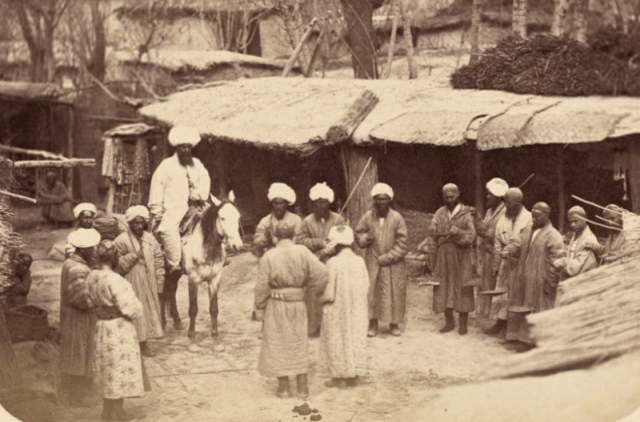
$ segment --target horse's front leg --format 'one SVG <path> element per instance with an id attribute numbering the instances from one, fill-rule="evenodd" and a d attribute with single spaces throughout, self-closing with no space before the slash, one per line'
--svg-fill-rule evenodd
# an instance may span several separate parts
<path id="1" fill-rule="evenodd" d="M 195 326 L 196 318 L 198 311 L 198 305 L 197 301 L 198 291 L 198 282 L 191 277 L 189 277 L 189 317 L 190 321 L 188 331 L 188 337 L 190 341 L 189 351 L 197 351 L 198 348 L 196 340 L 196 333 Z"/>
<path id="2" fill-rule="evenodd" d="M 213 342 L 213 347 L 214 351 L 220 352 L 225 350 L 224 346 L 221 344 L 221 340 L 219 337 L 217 318 L 219 309 L 218 306 L 218 293 L 222 272 L 222 267 L 213 279 L 208 285 L 209 300 L 210 304 L 209 307 L 211 322 L 211 332 L 210 332 Z"/>

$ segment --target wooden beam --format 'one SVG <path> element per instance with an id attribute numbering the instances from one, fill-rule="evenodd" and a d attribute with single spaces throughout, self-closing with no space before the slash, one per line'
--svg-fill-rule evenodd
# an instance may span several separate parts
<path id="1" fill-rule="evenodd" d="M 4 190 L 0 190 L 0 195 L 6 196 L 8 197 L 17 199 L 34 204 L 38 201 L 35 199 L 21 195 L 12 193 Z"/>
<path id="2" fill-rule="evenodd" d="M 318 17 L 312 19 L 307 29 L 293 53 L 288 62 L 287 62 L 282 74 L 282 77 L 286 77 L 291 70 L 294 64 L 301 52 L 306 42 L 311 35 L 314 27 L 318 21 Z M 304 74 L 305 69 L 301 69 Z"/>
<path id="3" fill-rule="evenodd" d="M 67 157 L 57 154 L 42 150 L 38 150 L 21 148 L 7 145 L 0 145 L 0 151 L 3 151 L 28 155 L 36 157 L 39 157 L 56 160 L 67 160 Z"/>
<path id="4" fill-rule="evenodd" d="M 360 124 L 376 106 L 379 101 L 378 97 L 371 91 L 365 90 L 362 94 L 358 96 L 338 122 L 330 127 L 325 137 L 327 144 L 331 145 L 342 142 L 350 138 L 356 129 Z"/>
<path id="5" fill-rule="evenodd" d="M 64 161 L 48 160 L 31 160 L 14 162 L 14 168 L 34 168 L 45 167 L 62 168 L 85 167 L 91 167 L 96 166 L 95 159 L 69 159 Z"/>

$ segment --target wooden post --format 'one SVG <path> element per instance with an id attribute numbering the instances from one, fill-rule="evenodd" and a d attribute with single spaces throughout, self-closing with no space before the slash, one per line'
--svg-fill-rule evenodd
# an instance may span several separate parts
<path id="1" fill-rule="evenodd" d="M 370 195 L 372 188 L 378 181 L 378 175 L 377 160 L 374 154 L 373 158 L 352 197 L 347 207 L 347 212 L 345 217 L 349 220 L 351 226 L 355 227 L 364 213 L 371 208 L 372 202 Z M 367 162 L 372 155 L 371 149 L 359 147 L 353 145 L 343 146 L 346 159 L 346 167 L 347 179 L 346 181 L 347 193 L 351 192 L 356 184 L 365 167 Z"/>
<path id="2" fill-rule="evenodd" d="M 300 41 L 286 65 L 282 73 L 282 77 L 286 77 L 292 68 L 294 64 L 301 52 L 306 42 L 310 36 L 314 27 L 318 21 L 318 18 L 313 18 L 309 25 L 307 30 L 302 37 Z M 302 71 L 304 74 L 305 70 L 303 67 Z"/>
<path id="3" fill-rule="evenodd" d="M 628 159 L 629 189 L 632 211 L 637 214 L 640 214 L 640 145 L 637 144 L 637 140 L 629 142 L 628 151 L 629 157 Z"/>
<path id="4" fill-rule="evenodd" d="M 307 69 L 304 75 L 306 78 L 313 77 L 314 72 L 316 63 L 322 49 L 323 44 L 327 29 L 327 23 L 325 22 L 322 26 L 318 37 Z"/>
<path id="5" fill-rule="evenodd" d="M 114 210 L 115 197 L 116 189 L 116 184 L 114 181 L 110 181 L 109 184 L 109 188 L 107 196 L 106 211 L 108 214 L 112 214 Z"/>
<path id="6" fill-rule="evenodd" d="M 563 153 L 564 149 L 563 146 L 559 146 L 557 154 L 557 175 L 558 197 L 558 229 L 561 233 L 565 231 L 564 230 L 566 216 L 565 207 L 566 209 L 565 200 L 565 191 L 564 164 Z"/>
<path id="7" fill-rule="evenodd" d="M 474 159 L 475 181 L 475 205 L 477 212 L 477 216 L 479 217 L 484 215 L 484 186 L 482 166 L 482 152 L 474 146 Z"/>
<path id="8" fill-rule="evenodd" d="M 389 44 L 388 48 L 387 61 L 382 75 L 382 79 L 388 79 L 390 76 L 392 65 L 395 46 L 397 29 L 398 25 L 400 11 L 400 7 L 399 2 L 402 0 L 392 0 L 392 12 L 393 16 L 392 25 Z"/>
<path id="9" fill-rule="evenodd" d="M 216 164 L 217 174 L 219 185 L 219 198 L 226 198 L 229 193 L 229 187 L 227 179 L 226 158 L 226 152 L 227 148 L 225 146 L 222 142 L 219 141 L 215 143 Z"/>
<path id="10" fill-rule="evenodd" d="M 403 27 L 403 33 L 405 41 L 409 72 L 408 79 L 418 79 L 418 68 L 414 58 L 413 40 L 411 34 L 411 12 L 407 10 L 407 5 L 405 4 L 405 0 L 400 0 L 400 9 Z"/>
<path id="11" fill-rule="evenodd" d="M 74 141 L 73 137 L 74 125 L 74 109 L 71 104 L 68 108 L 68 115 L 67 148 L 67 155 L 69 159 L 74 158 Z M 73 195 L 73 184 L 74 168 L 67 169 L 65 183 L 71 194 Z"/>

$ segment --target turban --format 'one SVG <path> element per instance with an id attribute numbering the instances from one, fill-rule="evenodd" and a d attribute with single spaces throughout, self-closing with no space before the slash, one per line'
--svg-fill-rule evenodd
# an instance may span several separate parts
<path id="1" fill-rule="evenodd" d="M 46 175 L 47 177 L 50 176 L 56 177 L 57 176 L 57 172 L 53 170 L 50 170 L 46 172 Z"/>
<path id="2" fill-rule="evenodd" d="M 296 195 L 292 188 L 287 185 L 283 183 L 273 183 L 270 187 L 268 193 L 268 198 L 270 202 L 277 198 L 283 199 L 287 201 L 289 205 L 293 205 L 296 201 Z"/>
<path id="3" fill-rule="evenodd" d="M 200 133 L 194 128 L 183 126 L 175 126 L 169 131 L 168 138 L 170 145 L 175 147 L 182 144 L 188 144 L 192 146 L 196 146 L 200 141 Z"/>
<path id="4" fill-rule="evenodd" d="M 388 185 L 384 183 L 377 183 L 373 188 L 371 192 L 371 197 L 375 197 L 375 196 L 383 194 L 387 195 L 391 199 L 393 199 L 394 195 L 393 189 Z"/>
<path id="5" fill-rule="evenodd" d="M 78 248 L 90 248 L 96 246 L 100 241 L 100 235 L 98 231 L 94 229 L 88 229 L 80 228 L 70 233 L 68 237 L 68 241 L 73 247 Z"/>
<path id="6" fill-rule="evenodd" d="M 505 200 L 510 200 L 518 202 L 522 202 L 523 198 L 523 194 L 521 190 L 518 188 L 510 188 L 505 192 L 504 196 Z"/>
<path id="7" fill-rule="evenodd" d="M 339 225 L 331 228 L 329 232 L 328 237 L 329 241 L 341 245 L 351 246 L 354 242 L 354 235 L 353 231 L 349 226 L 343 225 Z"/>
<path id="8" fill-rule="evenodd" d="M 99 259 L 105 262 L 110 262 L 113 258 L 113 256 L 116 250 L 115 245 L 112 240 L 103 240 L 97 245 L 96 252 Z"/>
<path id="9" fill-rule="evenodd" d="M 574 206 L 568 210 L 568 216 L 570 216 L 573 214 L 580 215 L 584 217 L 586 217 L 586 213 L 584 209 L 582 207 L 578 206 Z"/>
<path id="10" fill-rule="evenodd" d="M 87 211 L 92 212 L 94 217 L 97 213 L 97 210 L 95 205 L 91 203 L 80 203 L 73 209 L 73 213 L 75 218 L 79 218 L 82 212 Z"/>
<path id="11" fill-rule="evenodd" d="M 288 222 L 284 221 L 280 221 L 276 226 L 275 232 L 275 236 L 280 239 L 292 239 L 295 233 L 295 229 L 296 229 L 294 225 Z"/>
<path id="12" fill-rule="evenodd" d="M 150 217 L 148 209 L 144 206 L 140 205 L 136 205 L 138 206 L 133 206 L 127 209 L 125 214 L 125 218 L 127 222 L 132 222 L 136 217 L 141 217 L 147 222 L 149 221 Z"/>
<path id="13" fill-rule="evenodd" d="M 542 212 L 547 215 L 551 214 L 550 213 L 550 208 L 547 203 L 541 202 L 537 202 L 532 208 L 532 210 L 537 210 Z"/>
<path id="14" fill-rule="evenodd" d="M 617 205 L 613 204 L 608 204 L 603 212 L 603 217 L 608 218 L 622 217 L 623 209 Z"/>
<path id="15" fill-rule="evenodd" d="M 498 178 L 494 178 L 489 181 L 486 185 L 487 190 L 495 197 L 503 197 L 509 188 L 508 184 L 502 179 Z"/>
<path id="16" fill-rule="evenodd" d="M 443 193 L 448 191 L 453 192 L 459 195 L 459 193 L 460 193 L 458 188 L 457 185 L 456 185 L 452 183 L 447 183 L 443 188 Z"/>
<path id="17" fill-rule="evenodd" d="M 310 191 L 309 196 L 311 201 L 315 201 L 319 199 L 326 199 L 332 204 L 334 200 L 334 193 L 332 189 L 328 187 L 326 183 L 321 183 L 323 184 L 317 183 Z"/>

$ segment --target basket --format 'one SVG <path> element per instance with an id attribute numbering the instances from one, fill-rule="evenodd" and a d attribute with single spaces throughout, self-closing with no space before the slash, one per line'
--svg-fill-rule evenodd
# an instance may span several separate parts
<path id="1" fill-rule="evenodd" d="M 25 341 L 42 340 L 46 337 L 48 330 L 48 313 L 44 310 L 31 305 L 27 305 L 10 311 L 5 314 L 7 326 L 13 343 Z"/>

